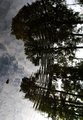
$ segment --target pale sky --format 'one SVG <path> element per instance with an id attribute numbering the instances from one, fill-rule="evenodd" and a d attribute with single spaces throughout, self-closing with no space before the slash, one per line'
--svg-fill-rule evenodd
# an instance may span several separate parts
<path id="1" fill-rule="evenodd" d="M 15 37 L 10 34 L 11 24 L 12 17 L 14 17 L 20 8 L 28 2 L 27 0 L 0 0 L 0 120 L 47 120 L 47 117 L 45 117 L 39 112 L 34 110 L 32 102 L 28 101 L 23 98 L 24 96 L 25 95 L 20 92 L 19 93 L 20 88 L 20 84 L 21 80 L 24 76 L 28 76 L 33 72 L 37 70 L 37 69 L 30 61 L 26 60 L 26 55 L 25 57 L 23 43 L 24 42 L 16 40 Z M 10 84 L 5 84 L 5 83 L 8 78 L 10 79 Z M 31 3 L 31 0 L 30 1 Z"/>

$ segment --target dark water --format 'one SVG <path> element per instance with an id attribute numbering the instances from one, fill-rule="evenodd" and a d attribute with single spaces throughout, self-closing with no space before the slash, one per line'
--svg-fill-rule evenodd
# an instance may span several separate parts
<path id="1" fill-rule="evenodd" d="M 32 4 L 32 1 L 28 1 L 29 5 L 26 4 L 28 0 L 19 0 L 15 1 L 11 0 L 0 0 L 0 119 L 3 120 L 49 120 L 61 120 L 59 119 L 66 120 L 82 120 L 83 118 L 83 63 L 82 58 L 79 58 L 76 51 L 82 49 L 82 22 L 81 15 L 71 10 L 66 6 L 65 2 L 58 1 L 54 3 L 53 1 L 49 2 L 42 1 L 38 2 L 38 1 Z M 82 57 L 82 52 L 80 52 L 80 57 Z M 79 12 L 79 7 L 77 7 L 77 8 Z"/>

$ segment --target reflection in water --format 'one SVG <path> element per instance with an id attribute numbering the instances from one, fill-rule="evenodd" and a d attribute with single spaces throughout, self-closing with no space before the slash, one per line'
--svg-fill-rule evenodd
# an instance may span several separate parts
<path id="1" fill-rule="evenodd" d="M 47 79 L 45 82 L 41 81 L 40 76 L 41 78 L 42 74 L 36 73 L 35 73 L 33 78 L 32 76 L 29 78 L 23 78 L 22 81 L 21 85 L 21 89 L 25 94 L 25 98 L 30 98 L 28 99 L 34 102 L 34 108 L 44 112 L 48 113 L 48 116 L 57 118 L 57 117 L 69 119 L 77 119 L 83 117 L 83 87 L 82 83 L 83 75 L 81 74 L 83 69 L 83 62 L 81 65 L 73 67 L 61 67 L 57 64 L 56 63 L 53 67 L 54 71 L 53 72 L 52 71 L 53 75 L 56 75 L 56 77 L 54 76 L 50 76 L 50 73 L 49 75 L 50 77 L 48 79 L 49 82 L 47 84 Z M 61 79 L 62 83 L 62 90 L 58 90 L 56 86 L 58 79 Z M 58 67 L 59 69 L 59 71 L 58 72 L 54 70 Z"/>
<path id="2" fill-rule="evenodd" d="M 79 14 L 74 12 L 70 9 L 69 10 L 62 0 L 56 1 L 51 0 L 49 1 L 45 0 L 45 1 L 41 0 L 35 2 L 30 5 L 24 6 L 13 19 L 12 22 L 12 34 L 14 34 L 15 35 L 17 39 L 22 39 L 24 42 L 25 49 L 25 53 L 27 56 L 27 58 L 31 60 L 35 65 L 35 66 L 39 65 L 39 68 L 37 72 L 29 78 L 26 77 L 22 79 L 21 88 L 21 90 L 25 93 L 25 97 L 34 102 L 34 108 L 43 112 L 44 112 L 48 113 L 48 117 L 50 117 L 54 120 L 59 120 L 60 118 L 64 120 L 79 120 L 83 119 L 83 80 L 82 82 L 83 76 L 82 72 L 83 68 L 83 62 L 78 63 L 75 63 L 75 53 L 78 47 L 77 46 L 78 43 L 81 43 L 82 39 L 82 37 L 78 30 L 77 25 L 82 23 L 80 20 Z M 61 86 L 59 91 L 59 82 L 57 81 L 61 81 Z"/>

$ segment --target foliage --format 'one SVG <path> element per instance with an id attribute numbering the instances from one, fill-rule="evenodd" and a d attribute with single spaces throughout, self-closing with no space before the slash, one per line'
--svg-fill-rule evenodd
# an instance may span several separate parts
<path id="1" fill-rule="evenodd" d="M 12 34 L 16 36 L 17 39 L 21 39 L 24 41 L 25 53 L 30 60 L 36 65 L 40 65 L 39 71 L 29 78 L 23 78 L 22 81 L 21 85 L 21 89 L 25 94 L 25 98 L 28 98 L 34 102 L 34 108 L 42 111 L 48 113 L 48 116 L 57 118 L 58 117 L 62 119 L 73 120 L 78 120 L 80 116 L 81 117 L 83 118 L 83 102 L 82 104 L 83 96 L 83 77 L 82 73 L 83 69 L 83 63 L 78 64 L 74 66 L 69 64 L 74 60 L 75 56 L 75 52 L 77 45 L 77 44 L 81 42 L 81 37 L 75 35 L 74 32 L 78 33 L 77 24 L 80 20 L 80 18 L 77 12 L 76 13 L 72 10 L 67 8 L 64 3 L 66 1 L 62 0 L 42 0 L 34 2 L 30 5 L 30 3 L 23 7 L 13 19 L 12 22 Z M 59 79 L 61 82 L 61 91 L 58 90 L 58 83 Z"/>
<path id="2" fill-rule="evenodd" d="M 68 120 L 78 120 L 80 117 L 83 118 L 83 102 L 82 104 L 83 96 L 83 85 L 81 83 L 83 79 L 83 78 L 80 73 L 80 66 L 82 71 L 83 69 L 83 68 L 80 64 L 79 68 L 78 65 L 75 67 L 62 67 L 57 64 L 53 66 L 55 70 L 55 68 L 56 68 L 55 72 L 54 69 L 52 72 L 53 76 L 51 76 L 51 80 L 49 76 L 48 79 L 48 83 L 47 80 L 43 81 L 40 77 L 42 74 L 43 73 L 39 73 L 39 71 L 29 78 L 23 78 L 21 85 L 21 89 L 24 93 L 25 91 L 25 98 L 28 98 L 34 102 L 34 108 L 40 110 L 40 111 L 48 113 L 48 116 L 51 117 L 55 116 L 56 117 L 58 116 L 60 118 L 64 119 L 64 118 Z M 56 84 L 57 84 L 58 79 L 61 79 L 62 83 L 63 89 L 62 91 L 57 90 Z M 57 78 L 55 79 L 54 80 L 54 75 Z M 79 83 L 79 79 L 81 79 L 80 81 Z M 50 72 L 49 75 L 50 77 Z M 79 100 L 80 98 L 80 102 Z"/>

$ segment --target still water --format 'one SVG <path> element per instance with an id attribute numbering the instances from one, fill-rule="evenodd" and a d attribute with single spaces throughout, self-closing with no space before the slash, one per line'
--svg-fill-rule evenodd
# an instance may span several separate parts
<path id="1" fill-rule="evenodd" d="M 20 91 L 20 87 L 21 81 L 24 76 L 28 76 L 35 71 L 36 71 L 37 67 L 33 67 L 35 66 L 28 60 L 26 60 L 26 57 L 24 53 L 24 46 L 22 41 L 20 41 L 16 40 L 14 36 L 11 36 L 10 32 L 11 30 L 11 25 L 12 17 L 14 17 L 18 11 L 23 5 L 27 3 L 27 0 L 0 0 L 0 120 L 39 120 L 37 119 L 43 120 L 41 119 L 46 120 L 48 116 L 44 116 L 41 112 L 33 110 L 33 103 L 28 100 L 24 100 L 24 94 L 18 91 Z M 6 84 L 6 82 L 9 78 L 9 84 Z M 30 0 L 29 2 L 31 2 Z"/>
<path id="2" fill-rule="evenodd" d="M 69 7 L 66 7 L 66 3 L 59 1 L 55 3 L 51 0 L 51 2 L 41 0 L 36 2 L 32 4 L 33 1 L 29 0 L 0 0 L 0 120 L 83 120 L 83 72 L 82 74 L 83 68 L 83 63 L 82 59 L 77 58 L 76 54 L 76 50 L 80 48 L 82 49 L 82 46 L 78 47 L 82 42 L 82 24 L 81 19 L 79 13 L 76 13 L 69 9 Z M 30 3 L 27 6 L 27 2 Z M 78 23 L 80 26 L 78 27 Z"/>

